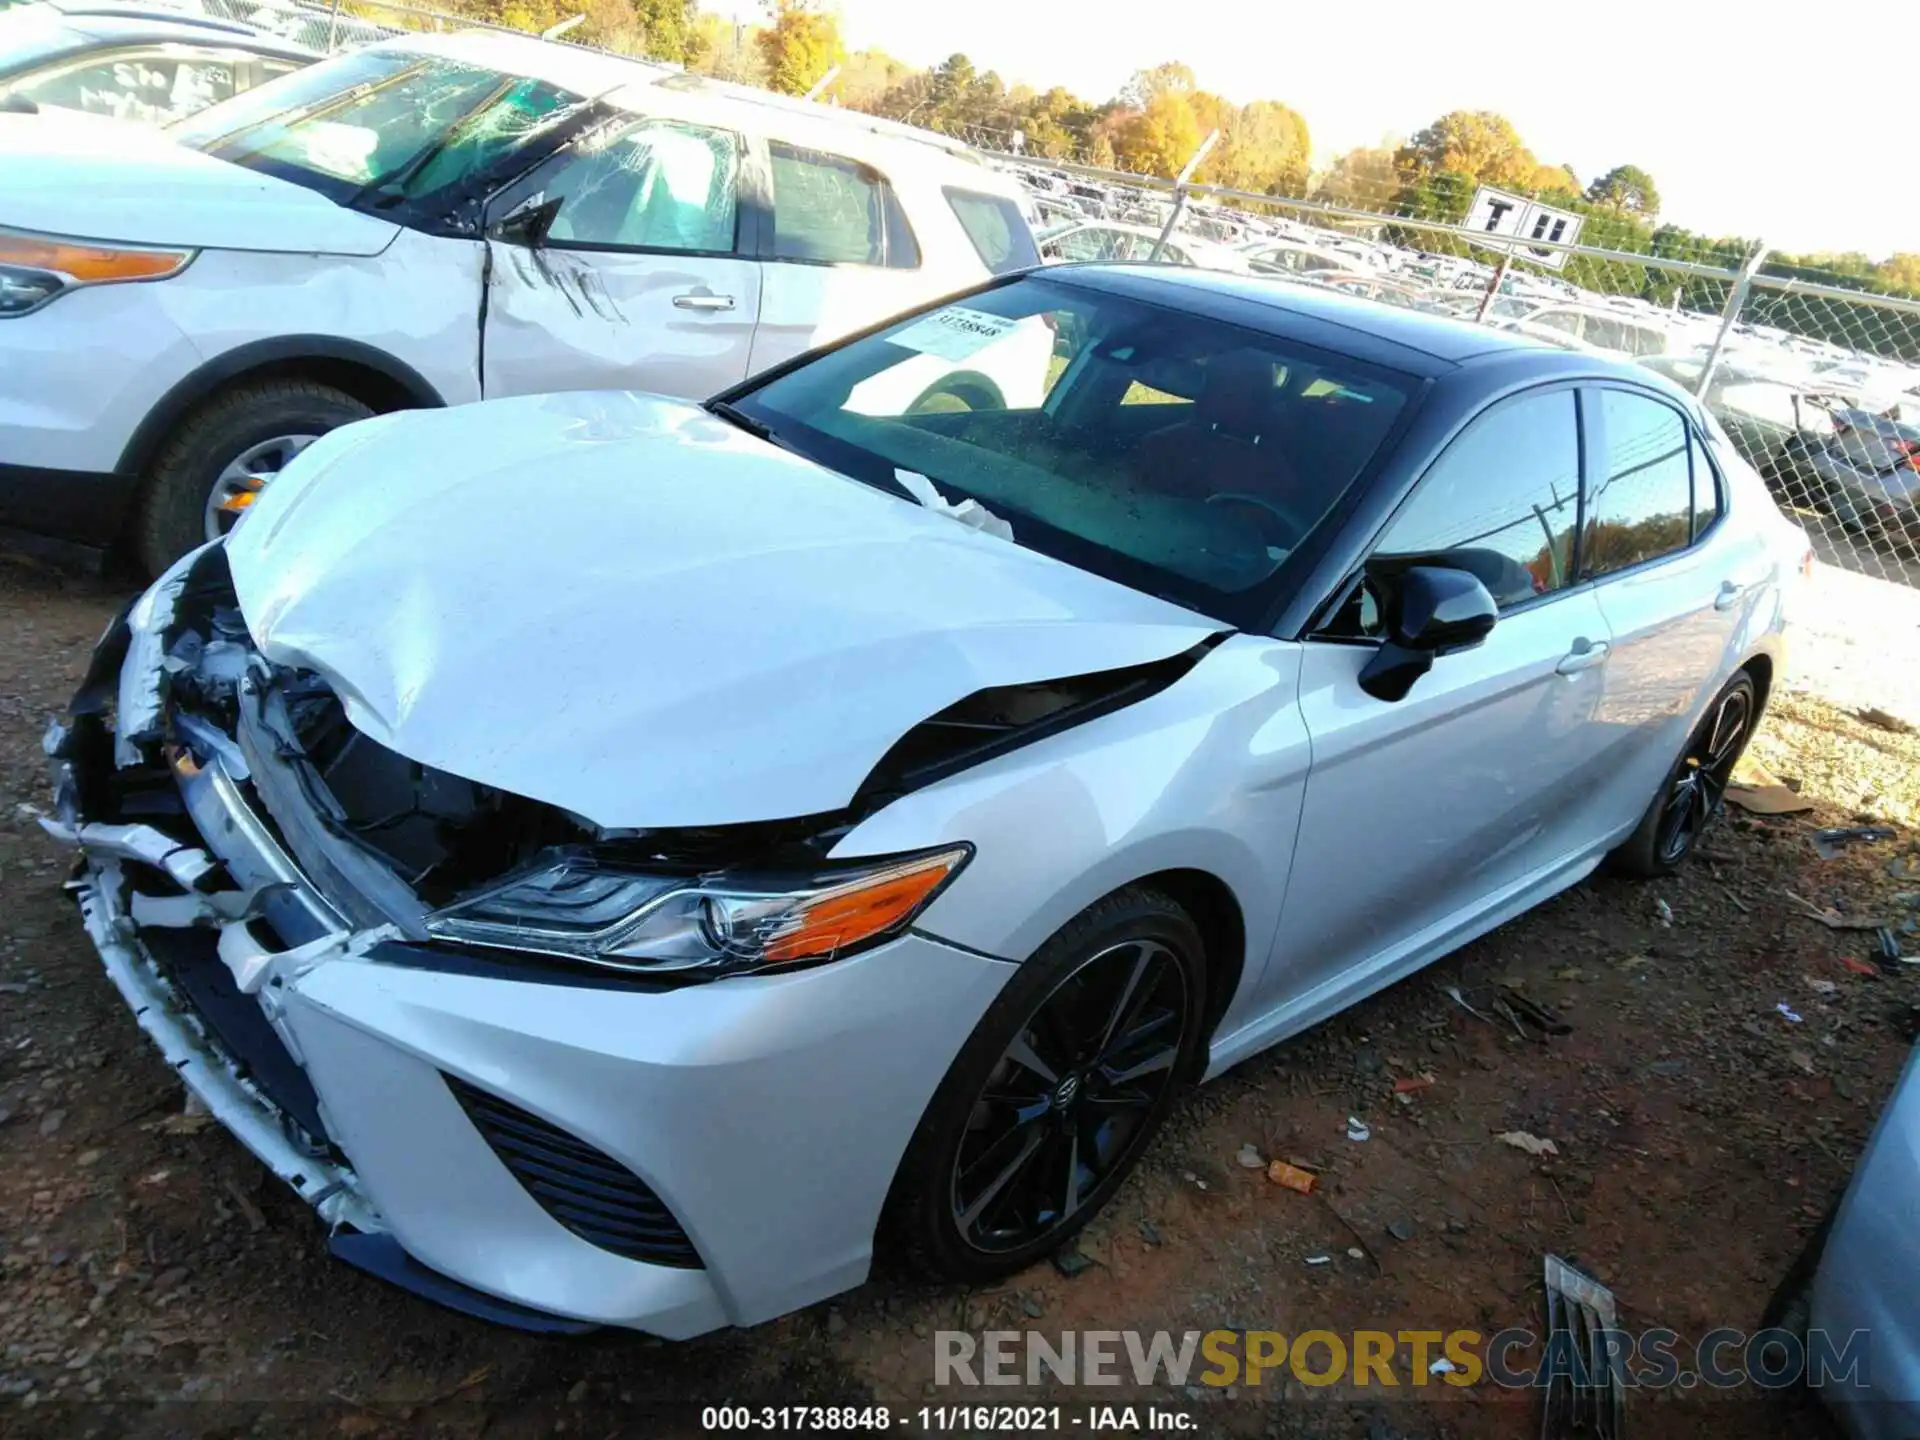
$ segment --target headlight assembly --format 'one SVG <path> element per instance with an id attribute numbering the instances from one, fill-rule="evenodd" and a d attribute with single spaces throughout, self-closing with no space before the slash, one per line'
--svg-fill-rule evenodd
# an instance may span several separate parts
<path id="1" fill-rule="evenodd" d="M 165 279 L 181 271 L 194 258 L 195 250 L 88 244 L 0 229 L 0 319 L 16 317 L 38 310 L 69 290 L 96 285 Z"/>
<path id="2" fill-rule="evenodd" d="M 972 847 L 961 845 L 916 855 L 859 861 L 799 877 L 717 875 L 695 880 L 642 873 L 615 866 L 589 851 L 560 851 L 483 892 L 464 899 L 428 917 L 427 930 L 438 939 L 544 954 L 633 971 L 731 973 L 827 959 L 897 935 L 965 865 Z"/>

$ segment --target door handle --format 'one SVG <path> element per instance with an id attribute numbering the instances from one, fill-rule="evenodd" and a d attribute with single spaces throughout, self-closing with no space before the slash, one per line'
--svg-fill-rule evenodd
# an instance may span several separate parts
<path id="1" fill-rule="evenodd" d="M 1592 642 L 1576 642 L 1576 647 L 1560 660 L 1555 667 L 1558 674 L 1571 675 L 1604 663 L 1611 649 L 1606 641 Z"/>
<path id="2" fill-rule="evenodd" d="M 1723 581 L 1714 599 L 1714 609 L 1721 611 L 1731 609 L 1747 587 L 1729 580 Z"/>
<path id="3" fill-rule="evenodd" d="M 689 292 L 672 297 L 672 304 L 678 308 L 697 311 L 729 311 L 735 308 L 735 298 L 728 295 L 718 295 L 707 292 Z"/>

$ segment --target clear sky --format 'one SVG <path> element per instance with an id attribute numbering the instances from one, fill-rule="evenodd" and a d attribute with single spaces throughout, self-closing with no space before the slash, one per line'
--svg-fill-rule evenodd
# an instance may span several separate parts
<path id="1" fill-rule="evenodd" d="M 1920 0 L 1842 0 L 1787 6 L 1725 0 L 1589 0 L 1583 4 L 1457 5 L 1434 0 L 961 0 L 836 0 L 849 49 L 873 47 L 922 66 L 959 51 L 1011 83 L 1062 84 L 1089 100 L 1107 100 L 1134 71 L 1170 59 L 1190 65 L 1200 85 L 1239 103 L 1270 97 L 1294 106 L 1309 121 L 1317 165 L 1353 146 L 1403 138 L 1449 109 L 1492 109 L 1507 116 L 1542 162 L 1571 164 L 1584 182 L 1620 163 L 1640 164 L 1660 186 L 1664 218 L 1707 233 L 1753 236 L 1783 250 L 1920 251 Z M 760 7 L 746 0 L 708 0 L 708 7 L 757 19 Z"/>

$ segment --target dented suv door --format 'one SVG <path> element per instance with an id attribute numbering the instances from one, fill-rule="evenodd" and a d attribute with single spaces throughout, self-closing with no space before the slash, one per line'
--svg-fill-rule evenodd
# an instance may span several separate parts
<path id="1" fill-rule="evenodd" d="M 485 397 L 585 389 L 641 389 L 699 399 L 745 378 L 761 301 L 761 266 L 749 257 L 754 213 L 741 199 L 745 149 L 736 133 L 675 120 L 629 117 L 587 133 L 494 198 L 488 209 L 491 276 L 483 315 L 482 386 Z"/>

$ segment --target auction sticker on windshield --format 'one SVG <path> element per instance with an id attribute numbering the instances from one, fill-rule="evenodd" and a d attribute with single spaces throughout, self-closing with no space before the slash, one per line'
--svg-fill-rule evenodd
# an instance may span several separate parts
<path id="1" fill-rule="evenodd" d="M 953 361 L 966 360 L 1011 332 L 1019 325 L 1018 321 L 962 306 L 948 306 L 924 316 L 898 333 L 885 337 L 888 342 L 922 353 Z"/>

